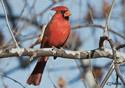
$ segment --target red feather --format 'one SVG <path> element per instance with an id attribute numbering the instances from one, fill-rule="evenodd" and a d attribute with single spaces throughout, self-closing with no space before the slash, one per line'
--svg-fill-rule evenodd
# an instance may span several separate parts
<path id="1" fill-rule="evenodd" d="M 69 14 L 67 15 L 70 16 L 72 14 L 70 13 L 68 8 L 63 6 L 59 6 L 51 9 L 56 11 L 56 12 L 49 23 L 48 24 L 45 30 L 44 36 L 42 41 L 41 44 L 41 48 L 48 48 L 53 46 L 58 48 L 59 47 L 65 47 L 66 41 L 70 33 L 70 28 L 71 30 L 69 20 L 64 19 L 63 15 L 62 15 L 61 11 L 65 11 Z M 35 68 L 34 69 L 31 75 L 30 76 L 27 81 L 28 84 L 39 85 L 41 80 L 42 75 L 44 70 L 44 68 L 48 59 L 48 56 L 44 57 L 40 57 L 37 63 Z"/>

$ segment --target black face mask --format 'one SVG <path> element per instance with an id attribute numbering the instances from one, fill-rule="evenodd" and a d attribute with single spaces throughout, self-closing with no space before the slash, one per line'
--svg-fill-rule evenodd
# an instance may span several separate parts
<path id="1" fill-rule="evenodd" d="M 62 9 L 61 14 L 62 12 L 62 16 L 65 20 L 69 20 L 69 17 L 64 17 L 64 15 L 66 11 L 63 11 Z"/>

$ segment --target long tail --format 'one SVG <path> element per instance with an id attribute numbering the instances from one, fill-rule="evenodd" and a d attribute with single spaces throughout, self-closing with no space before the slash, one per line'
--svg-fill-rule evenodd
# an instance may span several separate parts
<path id="1" fill-rule="evenodd" d="M 30 86 L 30 84 L 36 85 L 39 85 L 41 80 L 42 75 L 46 64 L 47 60 L 49 57 L 48 56 L 46 57 L 40 57 L 33 71 L 27 81 L 27 82 Z"/>

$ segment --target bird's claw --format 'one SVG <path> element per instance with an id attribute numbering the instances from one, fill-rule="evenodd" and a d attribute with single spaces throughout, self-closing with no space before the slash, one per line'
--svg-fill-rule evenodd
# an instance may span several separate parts
<path id="1" fill-rule="evenodd" d="M 59 47 L 59 49 L 55 48 L 57 47 L 52 46 L 52 47 L 54 58 L 55 60 L 57 58 L 56 55 L 58 51 L 61 52 L 65 52 L 64 48 L 63 47 Z"/>
<path id="2" fill-rule="evenodd" d="M 64 48 L 62 47 L 60 47 L 60 51 L 63 52 L 64 52 Z"/>

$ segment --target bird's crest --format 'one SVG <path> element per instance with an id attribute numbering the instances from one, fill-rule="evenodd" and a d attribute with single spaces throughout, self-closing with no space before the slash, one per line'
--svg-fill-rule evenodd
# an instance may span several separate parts
<path id="1" fill-rule="evenodd" d="M 50 10 L 61 11 L 61 10 L 65 11 L 69 10 L 67 7 L 63 6 L 58 6 L 53 8 Z"/>

